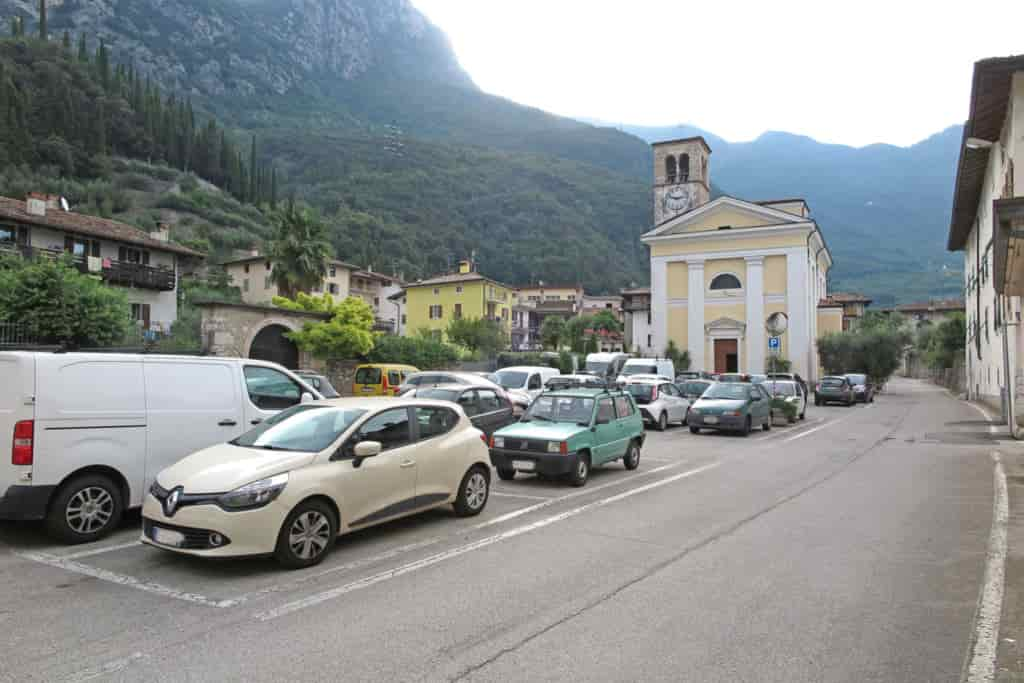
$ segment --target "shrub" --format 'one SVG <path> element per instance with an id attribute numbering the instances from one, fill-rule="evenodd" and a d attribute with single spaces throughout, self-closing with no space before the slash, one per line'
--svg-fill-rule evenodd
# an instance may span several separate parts
<path id="1" fill-rule="evenodd" d="M 383 362 L 407 364 L 422 370 L 432 370 L 447 369 L 454 366 L 458 360 L 458 352 L 455 346 L 427 337 L 412 337 L 382 336 L 377 339 L 374 349 L 364 357 L 369 362 Z"/>

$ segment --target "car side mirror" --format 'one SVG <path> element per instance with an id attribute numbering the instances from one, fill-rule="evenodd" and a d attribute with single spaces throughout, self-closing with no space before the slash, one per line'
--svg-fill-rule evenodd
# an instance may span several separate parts
<path id="1" fill-rule="evenodd" d="M 315 401 L 314 397 L 311 393 L 307 392 L 303 392 L 300 399 L 300 404 L 306 404 Z"/>
<path id="2" fill-rule="evenodd" d="M 382 452 L 383 448 L 382 443 L 375 441 L 361 441 L 354 446 L 353 451 L 354 458 L 352 467 L 358 469 L 362 464 L 365 459 L 378 456 Z"/>

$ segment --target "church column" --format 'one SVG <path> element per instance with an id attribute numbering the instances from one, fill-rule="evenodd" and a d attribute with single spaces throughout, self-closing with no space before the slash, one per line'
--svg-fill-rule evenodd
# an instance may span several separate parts
<path id="1" fill-rule="evenodd" d="M 705 365 L 705 310 L 704 295 L 705 291 L 704 274 L 704 260 L 688 260 L 687 325 L 688 348 L 691 360 L 691 368 L 695 370 L 715 370 Z"/>
<path id="2" fill-rule="evenodd" d="M 764 258 L 760 256 L 746 257 L 746 360 L 746 372 L 753 374 L 763 374 L 765 366 L 765 357 L 766 339 L 764 305 L 763 278 Z"/>
<path id="3" fill-rule="evenodd" d="M 651 257 L 651 331 L 652 343 L 656 355 L 660 355 L 667 346 L 668 336 L 668 303 L 667 280 L 667 263 L 663 258 Z"/>
<path id="4" fill-rule="evenodd" d="M 804 248 L 797 248 L 787 252 L 787 311 L 789 318 L 788 330 L 786 334 L 789 359 L 792 363 L 792 371 L 800 374 L 805 378 L 813 378 L 816 374 L 816 369 L 810 368 L 810 321 L 808 282 L 808 250 Z"/>

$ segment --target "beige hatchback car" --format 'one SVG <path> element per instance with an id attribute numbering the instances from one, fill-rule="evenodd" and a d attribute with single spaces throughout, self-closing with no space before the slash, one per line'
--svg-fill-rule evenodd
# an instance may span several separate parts
<path id="1" fill-rule="evenodd" d="M 335 536 L 450 503 L 459 517 L 480 514 L 489 498 L 490 474 L 488 451 L 483 436 L 457 406 L 441 401 L 394 398 L 348 398 L 307 403 L 285 410 L 234 440 L 196 452 L 159 473 L 144 502 L 142 542 L 169 551 L 207 557 L 273 555 L 284 567 L 303 568 L 319 563 L 334 544 Z"/>

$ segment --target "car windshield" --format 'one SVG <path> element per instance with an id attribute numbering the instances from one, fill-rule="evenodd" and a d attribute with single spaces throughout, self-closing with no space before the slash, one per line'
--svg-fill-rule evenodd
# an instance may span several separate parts
<path id="1" fill-rule="evenodd" d="M 709 384 L 705 382 L 687 382 L 681 386 L 681 391 L 687 395 L 701 395 L 707 388 Z"/>
<path id="2" fill-rule="evenodd" d="M 840 378 L 825 378 L 821 382 L 822 386 L 831 387 L 840 387 L 844 384 L 844 380 Z"/>
<path id="3" fill-rule="evenodd" d="M 788 382 L 771 382 L 765 386 L 767 386 L 773 396 L 781 396 L 788 397 L 797 395 L 795 384 Z"/>
<path id="4" fill-rule="evenodd" d="M 519 371 L 503 371 L 496 372 L 496 378 L 499 385 L 506 389 L 519 389 L 525 387 L 528 377 L 528 373 Z"/>
<path id="5" fill-rule="evenodd" d="M 747 385 L 739 383 L 718 383 L 713 385 L 705 392 L 701 398 L 706 399 L 746 400 L 749 396 L 750 389 Z"/>
<path id="6" fill-rule="evenodd" d="M 599 375 L 605 375 L 610 365 L 610 362 L 588 361 L 585 365 L 585 371 Z"/>
<path id="7" fill-rule="evenodd" d="M 533 402 L 524 417 L 524 421 L 536 420 L 543 421 L 580 423 L 589 424 L 593 412 L 594 400 L 590 398 L 572 396 L 544 395 Z"/>
<path id="8" fill-rule="evenodd" d="M 440 400 L 451 402 L 457 402 L 460 391 L 449 389 L 443 389 L 431 388 L 417 390 L 416 397 L 420 398 Z"/>
<path id="9" fill-rule="evenodd" d="M 867 380 L 866 375 L 862 374 L 851 374 L 847 375 L 847 379 L 853 384 L 857 385 L 861 385 L 866 384 Z"/>
<path id="10" fill-rule="evenodd" d="M 650 364 L 633 364 L 631 365 L 626 365 L 623 369 L 621 374 L 627 376 L 639 374 L 647 374 L 658 375 L 658 369 L 656 365 Z"/>
<path id="11" fill-rule="evenodd" d="M 318 452 L 324 450 L 352 425 L 367 410 L 355 408 L 344 408 L 326 405 L 304 404 L 283 411 L 266 420 L 257 427 L 229 442 L 236 446 L 276 451 Z"/>
<path id="12" fill-rule="evenodd" d="M 380 368 L 366 367 L 362 367 L 357 370 L 354 380 L 355 384 L 380 384 L 382 372 Z"/>

